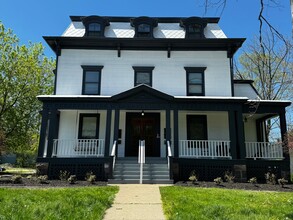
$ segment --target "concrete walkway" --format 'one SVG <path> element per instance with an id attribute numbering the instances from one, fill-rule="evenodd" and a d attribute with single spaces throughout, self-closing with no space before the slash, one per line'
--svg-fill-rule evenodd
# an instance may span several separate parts
<path id="1" fill-rule="evenodd" d="M 142 185 L 136 184 L 119 184 L 119 191 L 116 196 L 113 204 L 111 208 L 107 210 L 104 219 L 105 220 L 164 220 L 165 218 L 163 213 L 161 197 L 159 190 L 159 185 L 141 184 Z"/>

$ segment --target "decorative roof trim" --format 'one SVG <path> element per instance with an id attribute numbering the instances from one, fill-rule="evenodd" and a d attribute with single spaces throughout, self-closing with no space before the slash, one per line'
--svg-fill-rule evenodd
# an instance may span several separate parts
<path id="1" fill-rule="evenodd" d="M 69 37 L 49 37 L 45 36 L 44 38 L 53 51 L 56 51 L 56 46 L 55 42 L 58 41 L 58 45 L 60 49 L 90 49 L 113 50 L 117 50 L 117 46 L 120 45 L 120 50 L 147 50 L 164 51 L 168 51 L 168 48 L 171 47 L 173 51 L 228 51 L 229 55 L 233 55 L 242 45 L 245 40 L 244 38 L 232 38 L 210 39 L 212 38 L 204 39 L 180 39 L 168 38 L 164 39 L 160 38 L 97 38 Z"/>
<path id="2" fill-rule="evenodd" d="M 187 17 L 149 17 L 158 21 L 158 23 L 181 23 L 179 22 L 183 19 L 187 19 Z M 135 19 L 137 17 L 125 17 L 107 16 L 99 16 L 106 19 L 108 19 L 109 22 L 130 22 L 131 19 Z M 206 21 L 206 23 L 218 23 L 220 19 L 219 17 L 203 17 L 205 18 L 200 18 L 204 21 Z M 87 16 L 70 16 L 71 21 L 74 22 L 80 22 Z"/>

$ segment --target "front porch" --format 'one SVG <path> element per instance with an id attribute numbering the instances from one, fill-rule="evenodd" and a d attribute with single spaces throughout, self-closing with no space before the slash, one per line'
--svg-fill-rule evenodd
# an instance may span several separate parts
<path id="1" fill-rule="evenodd" d="M 285 107 L 288 103 L 278 106 L 273 103 L 260 103 L 257 110 L 248 120 L 244 120 L 250 113 L 251 109 L 246 104 L 248 99 L 231 97 L 226 99 L 213 97 L 173 97 L 143 85 L 112 97 L 87 96 L 69 97 L 40 97 L 44 104 L 42 115 L 41 137 L 38 158 L 38 162 L 44 162 L 49 163 L 49 169 L 62 169 L 62 161 L 74 161 L 78 163 L 74 169 L 82 169 L 86 172 L 93 168 L 86 165 L 88 161 L 103 161 L 101 167 L 107 170 L 107 175 L 111 177 L 113 168 L 112 163 L 115 158 L 131 157 L 138 157 L 138 140 L 146 140 L 146 157 L 170 158 L 170 174 L 177 180 L 186 179 L 189 168 L 185 168 L 189 164 L 193 164 L 190 168 L 205 170 L 204 166 L 214 164 L 214 170 L 227 168 L 225 164 L 229 164 L 230 168 L 240 164 L 247 166 L 253 161 L 262 164 L 268 163 L 270 167 L 277 163 L 286 165 L 289 159 L 281 143 L 270 143 L 264 137 L 263 121 L 269 117 L 278 116 L 281 127 L 281 139 L 286 132 Z M 111 155 L 112 147 L 115 141 L 117 149 Z M 267 167 L 257 174 L 262 177 Z M 170 142 L 170 152 L 165 145 Z"/>

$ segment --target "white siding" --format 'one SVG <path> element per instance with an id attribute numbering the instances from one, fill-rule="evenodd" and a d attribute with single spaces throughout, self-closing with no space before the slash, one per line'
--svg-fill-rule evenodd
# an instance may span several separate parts
<path id="1" fill-rule="evenodd" d="M 171 58 L 167 58 L 167 51 L 121 51 L 121 57 L 117 57 L 117 51 L 113 50 L 77 50 L 63 49 L 58 63 L 57 95 L 80 95 L 82 88 L 82 70 L 81 65 L 101 65 L 105 67 L 102 69 L 101 86 L 101 95 L 112 95 L 117 94 L 134 87 L 134 71 L 132 66 L 154 66 L 153 75 L 153 88 L 171 95 L 182 96 L 186 96 L 186 72 L 184 67 L 207 67 L 205 74 L 205 96 L 231 96 L 230 72 L 229 63 L 225 51 L 172 51 Z"/>
<path id="2" fill-rule="evenodd" d="M 207 121 L 208 139 L 211 140 L 218 140 L 229 141 L 230 139 L 229 132 L 229 128 L 228 113 L 226 112 L 190 112 L 180 111 L 178 115 L 179 125 L 179 140 L 187 140 L 187 124 L 186 115 L 206 115 L 207 117 Z"/>
<path id="3" fill-rule="evenodd" d="M 79 119 L 79 115 L 83 113 L 92 113 L 94 114 L 99 113 L 100 115 L 99 136 L 99 139 L 105 139 L 106 116 L 106 111 L 86 110 L 62 110 L 60 113 L 59 131 L 58 138 L 59 139 L 77 139 L 78 137 Z"/>
<path id="4" fill-rule="evenodd" d="M 248 97 L 248 98 L 253 100 L 257 99 L 258 95 L 257 94 L 250 84 L 239 84 L 235 83 L 234 86 L 234 92 L 236 97 Z"/>
<path id="5" fill-rule="evenodd" d="M 257 142 L 257 137 L 256 124 L 255 119 L 249 118 L 248 117 L 247 122 L 244 122 L 245 141 L 246 142 Z"/>
<path id="6" fill-rule="evenodd" d="M 155 38 L 185 38 L 185 32 L 184 28 L 180 27 L 179 23 L 158 23 L 158 26 L 154 28 L 153 34 Z M 134 27 L 131 26 L 129 22 L 110 22 L 110 25 L 105 28 L 105 37 L 118 38 L 133 38 L 135 33 Z M 82 22 L 72 22 L 61 36 L 68 37 L 83 37 L 85 33 L 85 28 Z M 223 32 L 220 28 L 218 24 L 210 23 L 212 24 L 207 24 L 206 29 L 205 27 L 204 33 L 206 38 L 227 38 Z"/>

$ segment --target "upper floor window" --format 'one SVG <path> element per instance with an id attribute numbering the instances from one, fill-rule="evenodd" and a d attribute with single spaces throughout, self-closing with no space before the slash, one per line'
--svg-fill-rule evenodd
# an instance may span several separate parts
<path id="1" fill-rule="evenodd" d="M 206 21 L 201 18 L 197 17 L 192 17 L 185 19 L 181 20 L 180 25 L 181 26 L 185 28 L 185 33 L 186 31 L 185 38 L 194 39 L 200 39 L 205 37 L 204 34 L 204 28 L 206 27 L 207 23 Z"/>
<path id="2" fill-rule="evenodd" d="M 139 24 L 137 30 L 137 37 L 150 37 L 151 35 L 151 26 L 148 24 Z"/>
<path id="3" fill-rule="evenodd" d="M 131 20 L 131 24 L 134 28 L 135 26 L 135 37 L 153 37 L 153 28 L 157 26 L 157 22 L 155 19 L 147 17 L 139 17 Z"/>
<path id="4" fill-rule="evenodd" d="M 83 74 L 82 93 L 84 95 L 100 95 L 101 83 L 101 71 L 103 67 L 104 66 L 82 66 L 83 70 Z"/>
<path id="5" fill-rule="evenodd" d="M 205 95 L 205 90 L 204 92 L 205 87 L 204 82 L 204 72 L 206 68 L 204 67 L 185 67 L 186 73 L 186 81 L 187 95 L 190 96 L 201 96 Z"/>
<path id="6" fill-rule="evenodd" d="M 82 21 L 85 27 L 85 36 L 103 37 L 104 37 L 104 33 L 106 25 L 107 26 L 109 26 L 109 21 L 106 19 L 102 17 L 96 16 L 87 16 L 89 17 L 85 17 Z"/>
<path id="7" fill-rule="evenodd" d="M 101 36 L 101 24 L 97 23 L 90 23 L 88 26 L 88 34 L 86 35 L 91 36 Z"/>
<path id="8" fill-rule="evenodd" d="M 151 88 L 152 84 L 152 72 L 154 68 L 155 67 L 133 67 L 134 71 L 134 86 L 141 85 L 139 84 L 144 84 L 150 86 Z"/>

